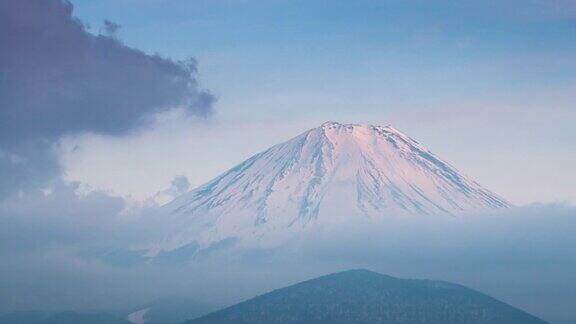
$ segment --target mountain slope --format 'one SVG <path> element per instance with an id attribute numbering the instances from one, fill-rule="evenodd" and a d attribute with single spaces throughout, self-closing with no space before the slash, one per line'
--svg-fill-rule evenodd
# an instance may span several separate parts
<path id="1" fill-rule="evenodd" d="M 352 270 L 329 275 L 307 281 L 265 294 L 194 320 L 185 322 L 189 324 L 212 323 L 336 323 L 385 323 L 389 324 L 402 323 L 419 324 L 439 323 L 448 324 L 453 323 L 528 324 L 545 322 L 525 312 L 478 292 L 459 285 L 439 281 L 399 279 L 365 270 Z"/>
<path id="2" fill-rule="evenodd" d="M 376 220 L 402 215 L 457 214 L 466 211 L 507 207 L 507 202 L 461 174 L 457 170 L 412 139 L 390 126 L 374 126 L 328 122 L 254 156 L 204 185 L 181 196 L 165 207 L 179 231 L 157 247 L 154 253 L 187 246 L 187 251 L 201 249 L 226 240 L 236 240 L 246 244 L 273 245 L 283 241 L 305 228 L 338 224 L 355 218 Z"/>

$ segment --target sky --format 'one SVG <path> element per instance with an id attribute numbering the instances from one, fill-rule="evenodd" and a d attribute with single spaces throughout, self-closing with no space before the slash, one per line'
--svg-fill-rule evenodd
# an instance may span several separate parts
<path id="1" fill-rule="evenodd" d="M 108 1 L 74 0 L 74 14 L 89 26 L 89 32 L 100 33 L 105 19 L 120 25 L 116 36 L 129 46 L 178 60 L 194 57 L 198 64 L 198 76 L 202 87 L 215 96 L 214 115 L 208 119 L 167 117 L 153 126 L 121 136 L 84 135 L 65 139 L 60 155 L 68 180 L 82 181 L 87 188 L 105 189 L 141 202 L 167 186 L 175 176 L 185 175 L 194 188 L 252 155 L 331 119 L 345 123 L 391 124 L 422 143 L 474 179 L 518 205 L 540 202 L 576 202 L 576 173 L 571 170 L 576 158 L 575 98 L 576 88 L 576 3 L 568 0 L 538 1 L 267 1 L 231 0 L 226 1 L 136 0 Z"/>
<path id="2" fill-rule="evenodd" d="M 244 299 L 294 281 L 359 266 L 402 277 L 441 279 L 466 284 L 559 323 L 574 323 L 574 241 L 576 138 L 576 2 L 569 0 L 464 0 L 352 1 L 292 0 L 4 0 L 0 2 L 0 261 L 0 313 L 16 310 L 47 309 L 130 308 L 170 294 L 212 290 L 211 294 Z M 346 223 L 336 236 L 305 240 L 276 264 L 226 263 L 231 255 L 186 267 L 157 267 L 153 264 L 128 265 L 132 252 L 172 235 L 173 225 L 159 215 L 163 203 L 209 180 L 252 155 L 329 120 L 345 123 L 390 124 L 413 138 L 481 184 L 514 203 L 517 207 L 480 217 L 409 220 L 351 231 Z M 292 252 L 304 254 L 293 260 Z"/>

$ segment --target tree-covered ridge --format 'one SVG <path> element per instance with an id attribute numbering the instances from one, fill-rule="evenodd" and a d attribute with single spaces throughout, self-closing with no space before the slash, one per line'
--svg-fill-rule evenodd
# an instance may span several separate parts
<path id="1" fill-rule="evenodd" d="M 423 324 L 437 323 L 441 324 L 454 323 L 512 323 L 525 324 L 545 322 L 527 313 L 486 295 L 463 286 L 441 281 L 400 279 L 365 270 L 351 270 L 321 277 L 276 290 L 194 320 L 188 321 L 189 324 L 204 323 L 398 323 Z"/>

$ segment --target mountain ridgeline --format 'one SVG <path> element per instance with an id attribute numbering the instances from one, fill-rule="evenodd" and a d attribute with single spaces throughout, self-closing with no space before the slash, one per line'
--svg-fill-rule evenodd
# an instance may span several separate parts
<path id="1" fill-rule="evenodd" d="M 350 270 L 313 279 L 267 293 L 205 316 L 185 322 L 189 324 L 206 324 L 227 323 L 244 324 L 253 323 L 282 324 L 311 323 L 375 323 L 398 324 L 460 324 L 464 323 L 477 324 L 541 324 L 546 322 L 523 311 L 481 293 L 460 285 L 441 281 L 400 279 L 365 270 Z"/>
<path id="2" fill-rule="evenodd" d="M 420 215 L 456 215 L 466 212 L 508 207 L 506 201 L 467 177 L 419 143 L 391 126 L 376 126 L 327 122 L 288 141 L 274 146 L 256 155 L 205 184 L 177 198 L 163 208 L 175 227 L 175 233 L 152 247 L 148 255 L 153 256 L 180 249 L 176 254 L 192 255 L 215 246 L 234 242 L 239 246 L 260 247 L 275 247 L 308 229 L 369 220 L 383 222 L 392 217 Z"/>

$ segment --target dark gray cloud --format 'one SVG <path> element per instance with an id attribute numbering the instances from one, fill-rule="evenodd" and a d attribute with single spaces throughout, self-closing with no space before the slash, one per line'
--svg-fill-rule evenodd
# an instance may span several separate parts
<path id="1" fill-rule="evenodd" d="M 73 7 L 68 1 L 54 0 L 2 0 L 0 4 L 0 151 L 0 197 L 10 191 L 26 190 L 33 185 L 44 185 L 59 174 L 59 168 L 54 155 L 51 151 L 51 144 L 63 135 L 81 132 L 91 132 L 115 135 L 123 134 L 146 123 L 150 116 L 175 107 L 183 109 L 192 115 L 207 116 L 212 112 L 213 97 L 210 93 L 199 88 L 196 62 L 192 59 L 185 62 L 178 62 L 155 55 L 150 55 L 125 45 L 116 38 L 120 25 L 106 20 L 99 36 L 88 33 L 82 22 L 73 17 Z"/>
<path id="2" fill-rule="evenodd" d="M 111 134 L 121 134 L 139 125 L 146 116 L 175 107 L 184 107 L 189 113 L 204 116 L 211 112 L 213 97 L 198 87 L 196 64 L 194 60 L 180 63 L 155 55 L 148 55 L 136 49 L 128 47 L 113 37 L 120 26 L 109 21 L 105 22 L 103 35 L 94 35 L 87 32 L 83 24 L 72 16 L 73 7 L 70 3 L 59 0 L 5 0 L 0 3 L 0 69 L 0 143 L 5 144 L 26 139 L 42 138 L 49 139 L 73 132 L 88 131 Z"/>

